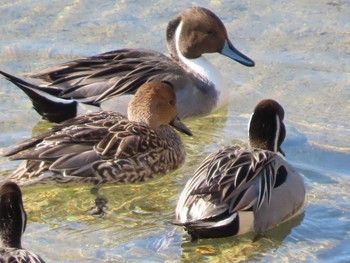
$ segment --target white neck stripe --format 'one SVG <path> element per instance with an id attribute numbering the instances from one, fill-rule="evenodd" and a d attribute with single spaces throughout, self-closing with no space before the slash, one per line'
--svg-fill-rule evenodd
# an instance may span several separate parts
<path id="1" fill-rule="evenodd" d="M 250 142 L 251 137 L 250 132 L 250 127 L 251 123 L 254 113 L 254 111 L 250 116 L 248 123 L 248 143 L 251 148 L 252 146 Z"/>
<path id="2" fill-rule="evenodd" d="M 275 135 L 274 148 L 274 152 L 278 152 L 278 141 L 280 134 L 280 119 L 278 115 L 276 113 L 276 131 Z"/>
<path id="3" fill-rule="evenodd" d="M 201 76 L 202 80 L 211 82 L 214 86 L 214 87 L 218 94 L 218 99 L 217 108 L 221 107 L 227 103 L 229 97 L 226 83 L 224 79 L 218 69 L 213 65 L 205 58 L 203 56 L 193 59 L 189 59 L 184 56 L 180 51 L 179 45 L 181 30 L 182 32 L 183 22 L 181 21 L 176 29 L 175 34 L 175 46 L 177 55 L 182 62 L 190 69 Z"/>

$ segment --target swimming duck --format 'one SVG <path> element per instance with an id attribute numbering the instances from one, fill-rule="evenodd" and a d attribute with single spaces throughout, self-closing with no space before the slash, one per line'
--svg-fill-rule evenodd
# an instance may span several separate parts
<path id="1" fill-rule="evenodd" d="M 21 191 L 17 184 L 10 181 L 5 181 L 0 188 L 0 234 L 1 238 L 0 257 L 0 262 L 14 262 L 43 263 L 44 261 L 41 257 L 27 250 L 22 248 L 21 239 L 26 227 L 27 216 L 23 206 L 22 195 Z"/>
<path id="2" fill-rule="evenodd" d="M 281 105 L 274 100 L 268 99 L 260 102 L 256 107 L 251 117 L 248 129 L 249 135 L 249 147 L 231 146 L 222 149 L 206 157 L 195 172 L 193 177 L 188 181 L 179 198 L 176 209 L 176 219 L 174 223 L 184 227 L 193 239 L 202 238 L 212 238 L 243 234 L 254 231 L 258 234 L 275 226 L 295 216 L 303 211 L 305 200 L 305 187 L 301 175 L 285 160 L 281 145 L 287 133 L 283 122 L 284 116 L 284 111 Z"/>
<path id="3" fill-rule="evenodd" d="M 205 115 L 223 106 L 228 100 L 228 87 L 220 73 L 202 54 L 216 52 L 228 57 L 246 66 L 253 67 L 255 62 L 237 50 L 229 39 L 225 26 L 219 18 L 210 10 L 200 7 L 192 7 L 185 10 L 168 23 L 166 34 L 167 47 L 170 53 L 170 57 L 155 51 L 140 49 L 122 49 L 72 61 L 27 76 L 41 79 L 49 83 L 41 87 L 26 82 L 12 75 L 2 71 L 0 73 L 20 88 L 31 98 L 35 110 L 44 118 L 54 122 L 60 122 L 89 111 L 95 111 L 100 109 L 126 113 L 126 105 L 130 97 L 125 94 L 133 94 L 143 83 L 151 81 L 166 81 L 171 83 L 175 90 L 177 101 L 178 114 L 181 119 L 188 117 Z"/>
<path id="4" fill-rule="evenodd" d="M 100 183 L 111 182 L 122 183 L 141 182 L 160 174 L 164 174 L 179 167 L 184 162 L 186 154 L 185 149 L 180 137 L 169 124 L 178 130 L 188 135 L 192 135 L 191 131 L 178 119 L 176 109 L 176 96 L 171 86 L 163 82 L 150 82 L 142 85 L 135 94 L 129 104 L 128 111 L 129 119 L 118 113 L 105 111 L 95 112 L 80 116 L 57 125 L 49 132 L 25 141 L 12 149 L 5 152 L 5 156 L 12 156 L 11 160 L 25 160 L 9 179 L 24 184 L 43 183 L 47 181 L 66 182 L 87 182 Z"/>

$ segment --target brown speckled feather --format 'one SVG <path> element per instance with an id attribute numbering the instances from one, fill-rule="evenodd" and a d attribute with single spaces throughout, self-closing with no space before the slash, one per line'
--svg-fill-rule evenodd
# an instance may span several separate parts
<path id="1" fill-rule="evenodd" d="M 37 144 L 30 144 L 26 142 L 16 147 L 18 151 L 10 151 L 6 154 L 11 156 L 12 160 L 25 159 L 25 163 L 10 177 L 18 181 L 30 179 L 35 181 L 46 180 L 44 176 L 39 176 L 45 171 L 50 171 L 50 176 L 53 180 L 67 182 L 71 181 L 112 182 L 128 182 L 143 181 L 148 178 L 152 178 L 154 174 L 164 173 L 179 166 L 183 163 L 185 154 L 182 142 L 176 132 L 170 127 L 165 125 L 158 131 L 151 129 L 145 124 L 130 121 L 120 114 L 112 112 L 99 112 L 81 116 L 53 128 L 53 133 L 45 137 L 41 136 L 36 139 L 30 139 Z"/>

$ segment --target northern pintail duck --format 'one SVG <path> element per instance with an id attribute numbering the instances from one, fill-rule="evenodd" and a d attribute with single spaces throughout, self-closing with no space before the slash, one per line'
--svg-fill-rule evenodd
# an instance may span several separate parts
<path id="1" fill-rule="evenodd" d="M 0 262 L 26 262 L 30 263 L 43 262 L 45 261 L 39 256 L 23 248 L 21 244 L 21 239 L 26 227 L 27 216 L 23 206 L 22 195 L 21 191 L 17 184 L 10 181 L 5 181 L 0 188 L 0 231 L 1 239 L 0 258 Z"/>
<path id="2" fill-rule="evenodd" d="M 29 74 L 30 77 L 41 79 L 49 83 L 41 87 L 31 84 L 2 71 L 0 73 L 20 88 L 30 97 L 37 112 L 46 119 L 55 122 L 60 122 L 78 115 L 87 110 L 92 111 L 100 109 L 126 113 L 126 106 L 130 96 L 119 96 L 127 94 L 133 94 L 143 83 L 151 81 L 166 81 L 172 84 L 176 92 L 178 113 L 180 119 L 192 116 L 198 116 L 207 114 L 223 106 L 228 100 L 228 87 L 220 73 L 202 54 L 218 52 L 246 66 L 254 66 L 254 61 L 241 53 L 235 48 L 229 38 L 225 27 L 221 20 L 211 11 L 201 7 L 191 7 L 183 11 L 174 19 L 169 22 L 166 32 L 167 47 L 170 53 L 170 57 L 155 51 L 140 49 L 122 49 L 72 61 L 43 71 L 36 74 Z"/>
<path id="3" fill-rule="evenodd" d="M 284 114 L 283 108 L 275 100 L 263 100 L 256 107 L 251 117 L 249 125 L 249 147 L 232 146 L 224 148 L 215 153 L 209 155 L 200 165 L 186 185 L 179 198 L 176 209 L 176 219 L 175 224 L 182 225 L 193 238 L 212 238 L 243 234 L 254 231 L 258 234 L 275 226 L 295 216 L 303 211 L 305 199 L 305 186 L 301 176 L 285 159 L 282 155 L 281 145 L 286 135 L 285 127 L 283 122 Z"/>
<path id="4" fill-rule="evenodd" d="M 142 85 L 133 97 L 129 104 L 128 111 L 129 119 L 118 113 L 103 111 L 86 114 L 67 121 L 54 127 L 52 131 L 40 135 L 24 142 L 5 153 L 5 157 L 10 155 L 13 160 L 25 160 L 9 179 L 14 180 L 19 183 L 30 184 L 49 181 L 66 182 L 91 182 L 96 183 L 115 182 L 120 183 L 141 182 L 160 174 L 164 174 L 182 165 L 185 159 L 185 149 L 180 137 L 177 133 L 169 124 L 185 134 L 192 135 L 190 131 L 177 117 L 176 106 L 176 97 L 172 87 L 168 83 L 158 82 L 150 82 Z"/>

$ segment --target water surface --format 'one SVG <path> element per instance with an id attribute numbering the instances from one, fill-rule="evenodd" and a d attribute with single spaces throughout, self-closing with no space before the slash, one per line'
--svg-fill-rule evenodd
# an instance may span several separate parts
<path id="1" fill-rule="evenodd" d="M 97 193 L 109 200 L 107 214 L 100 219 L 85 213 L 93 206 L 96 196 L 89 185 L 41 186 L 23 188 L 24 203 L 30 219 L 23 240 L 25 247 L 36 252 L 49 262 L 93 262 L 122 261 L 141 262 L 145 260 L 156 262 L 202 261 L 219 262 L 245 261 L 274 262 L 349 262 L 350 230 L 350 7 L 349 1 L 332 0 L 310 1 L 305 0 L 287 1 L 264 0 L 260 1 L 197 1 L 189 3 L 182 1 L 90 1 L 1 1 L 0 10 L 2 25 L 0 29 L 0 69 L 19 75 L 28 72 L 34 72 L 68 60 L 125 47 L 146 48 L 166 52 L 165 29 L 167 22 L 183 9 L 192 5 L 201 5 L 214 11 L 226 24 L 230 38 L 237 48 L 255 60 L 256 68 L 247 68 L 216 54 L 208 56 L 219 68 L 232 84 L 231 99 L 227 107 L 209 116 L 185 121 L 195 134 L 193 138 L 184 137 L 188 154 L 187 162 L 181 169 L 145 184 L 103 186 Z M 211 240 L 201 240 L 195 243 L 179 228 L 171 224 L 177 199 L 184 185 L 202 159 L 208 154 L 226 145 L 246 142 L 246 128 L 250 112 L 259 100 L 273 97 L 284 106 L 286 112 L 287 138 L 283 146 L 289 160 L 306 178 L 308 203 L 304 216 L 273 229 L 257 239 L 252 235 Z M 24 94 L 7 81 L 0 78 L 0 150 L 51 126 L 47 123 L 37 124 L 41 119 L 31 107 L 31 102 Z M 0 172 L 2 177 L 7 176 L 19 164 L 0 157 Z"/>

